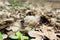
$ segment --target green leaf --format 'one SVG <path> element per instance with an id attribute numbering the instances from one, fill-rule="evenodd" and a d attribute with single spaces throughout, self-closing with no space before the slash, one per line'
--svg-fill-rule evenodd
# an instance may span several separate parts
<path id="1" fill-rule="evenodd" d="M 23 34 L 19 32 L 16 33 L 16 34 L 20 40 L 22 38 Z"/>
<path id="2" fill-rule="evenodd" d="M 14 0 L 14 3 L 17 3 L 17 0 Z"/>
<path id="3" fill-rule="evenodd" d="M 4 38 L 3 37 L 2 33 L 0 31 L 0 39 Z"/>
<path id="4" fill-rule="evenodd" d="M 12 8 L 13 6 L 13 8 L 17 5 L 17 1 L 19 0 L 13 0 Z"/>
<path id="5" fill-rule="evenodd" d="M 28 39 L 30 38 L 26 36 L 22 36 L 23 39 Z"/>
<path id="6" fill-rule="evenodd" d="M 10 38 L 14 39 L 18 39 L 18 36 L 13 36 Z"/>

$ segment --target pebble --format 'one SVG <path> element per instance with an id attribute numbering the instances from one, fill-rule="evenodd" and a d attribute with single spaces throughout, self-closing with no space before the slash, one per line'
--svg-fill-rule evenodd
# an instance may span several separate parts
<path id="1" fill-rule="evenodd" d="M 26 16 L 24 19 L 25 23 L 33 26 L 38 23 L 37 19 L 38 20 L 35 16 Z"/>

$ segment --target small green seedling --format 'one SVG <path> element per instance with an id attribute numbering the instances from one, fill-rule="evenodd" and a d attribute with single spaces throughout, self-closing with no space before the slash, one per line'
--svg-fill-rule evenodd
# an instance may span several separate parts
<path id="1" fill-rule="evenodd" d="M 1 32 L 0 33 L 0 40 L 4 39 L 3 38 L 3 36 Z"/>
<path id="2" fill-rule="evenodd" d="M 10 38 L 14 39 L 18 39 L 18 36 L 13 36 Z"/>
<path id="3" fill-rule="evenodd" d="M 16 34 L 20 40 L 22 37 L 24 35 L 19 32 L 16 33 Z"/>
<path id="4" fill-rule="evenodd" d="M 28 40 L 30 38 L 26 36 L 23 36 L 23 34 L 19 32 L 16 32 L 16 36 L 10 37 L 13 39 L 18 39 L 19 40 L 24 39 Z"/>
<path id="5" fill-rule="evenodd" d="M 19 6 L 20 7 L 21 7 L 25 4 L 22 2 L 19 3 L 19 0 L 13 0 L 12 8 L 14 9 L 14 8 Z"/>
<path id="6" fill-rule="evenodd" d="M 13 0 L 12 8 L 13 7 L 14 8 L 17 4 L 17 0 Z"/>

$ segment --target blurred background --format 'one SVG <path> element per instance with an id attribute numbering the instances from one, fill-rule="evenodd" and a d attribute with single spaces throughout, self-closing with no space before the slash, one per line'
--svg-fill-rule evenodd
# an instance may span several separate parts
<path id="1" fill-rule="evenodd" d="M 60 0 L 17 0 L 17 2 L 18 4 L 28 2 L 26 3 L 30 3 L 34 5 L 40 5 L 44 6 L 47 5 L 45 6 L 49 5 L 53 8 L 60 8 Z M 7 1 L 11 4 L 13 4 L 13 1 L 15 0 L 0 0 L 0 3 L 2 1 L 4 1 L 2 2 Z"/>

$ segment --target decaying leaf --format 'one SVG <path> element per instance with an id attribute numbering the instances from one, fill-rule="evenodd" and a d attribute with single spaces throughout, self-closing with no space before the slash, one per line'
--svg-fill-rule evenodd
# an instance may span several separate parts
<path id="1" fill-rule="evenodd" d="M 57 39 L 56 35 L 52 29 L 52 27 L 48 27 L 44 25 L 43 26 L 41 30 L 43 31 L 43 34 L 51 40 L 54 40 L 52 39 L 56 40 L 57 40 Z"/>
<path id="2" fill-rule="evenodd" d="M 43 33 L 36 31 L 29 31 L 28 34 L 32 37 L 38 37 L 42 35 L 43 35 Z M 32 34 L 33 34 L 33 35 L 32 36 Z"/>

